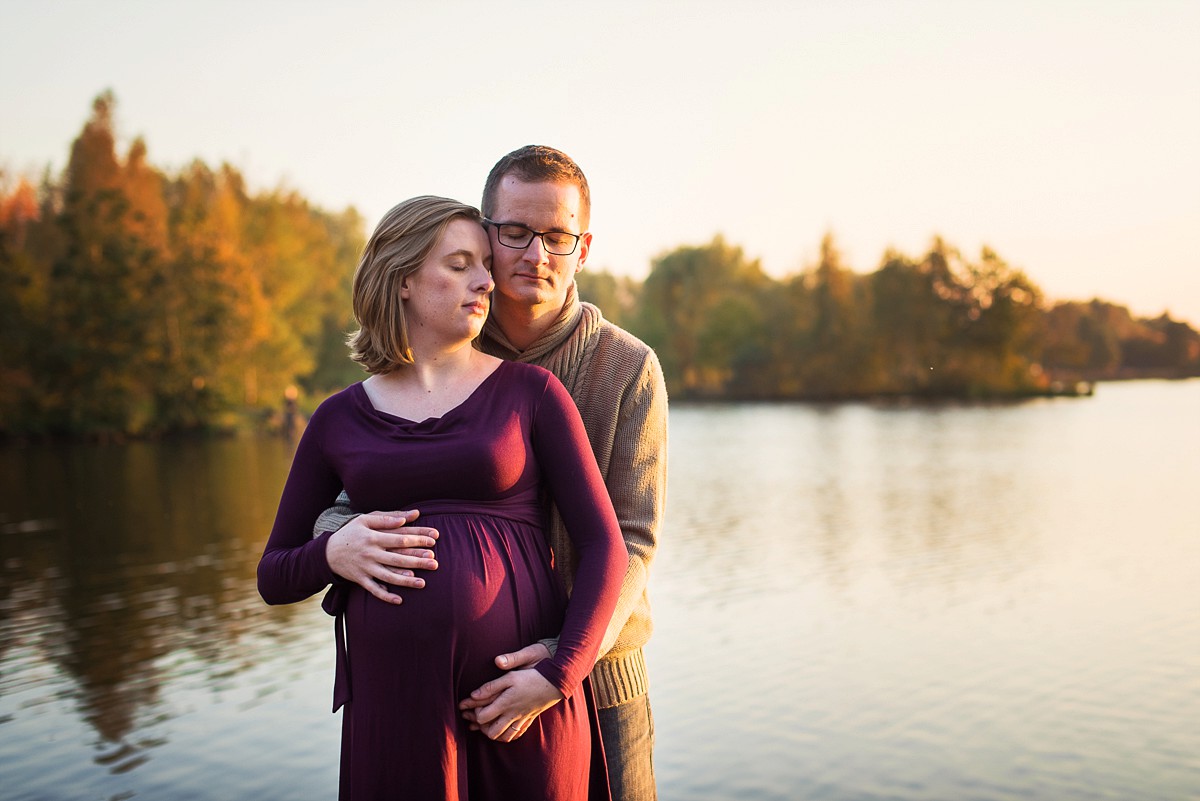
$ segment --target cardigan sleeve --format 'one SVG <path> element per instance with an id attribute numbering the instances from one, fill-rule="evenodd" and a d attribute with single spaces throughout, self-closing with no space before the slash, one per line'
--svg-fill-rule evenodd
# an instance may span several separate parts
<path id="1" fill-rule="evenodd" d="M 600 654 L 607 654 L 617 645 L 619 636 L 642 601 L 647 586 L 650 566 L 656 553 L 664 516 L 667 482 L 668 400 L 662 371 L 654 352 L 647 349 L 640 371 L 621 397 L 609 462 L 607 488 L 618 517 L 627 554 L 619 599 L 601 645 Z"/>

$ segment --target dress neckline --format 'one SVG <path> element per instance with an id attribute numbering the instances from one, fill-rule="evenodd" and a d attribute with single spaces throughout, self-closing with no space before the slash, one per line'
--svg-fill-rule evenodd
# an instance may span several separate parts
<path id="1" fill-rule="evenodd" d="M 492 383 L 498 374 L 509 366 L 508 362 L 501 360 L 500 364 L 479 383 L 460 403 L 437 416 L 427 417 L 418 421 L 378 409 L 373 404 L 361 380 L 353 385 L 356 398 L 363 409 L 372 415 L 388 422 L 405 426 L 434 426 L 453 416 L 460 410 L 472 403 L 485 387 Z"/>

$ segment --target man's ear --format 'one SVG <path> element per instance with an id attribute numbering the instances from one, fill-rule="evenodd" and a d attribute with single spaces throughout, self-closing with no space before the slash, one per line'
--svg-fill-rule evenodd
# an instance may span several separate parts
<path id="1" fill-rule="evenodd" d="M 578 245 L 579 251 L 579 257 L 575 272 L 577 273 L 583 269 L 586 260 L 590 251 L 590 247 L 592 240 L 592 232 L 587 232 L 581 235 Z"/>

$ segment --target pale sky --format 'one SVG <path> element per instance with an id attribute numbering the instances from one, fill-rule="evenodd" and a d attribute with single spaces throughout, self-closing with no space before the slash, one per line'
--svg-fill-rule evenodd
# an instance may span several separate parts
<path id="1" fill-rule="evenodd" d="M 354 204 L 372 227 L 381 214 L 403 198 L 432 192 L 478 203 L 484 176 L 499 156 L 526 143 L 548 144 L 569 152 L 587 172 L 593 193 L 591 266 L 644 278 L 655 255 L 722 234 L 778 277 L 814 263 L 822 235 L 831 229 L 854 270 L 874 271 L 889 244 L 916 258 L 936 233 L 974 259 L 985 244 L 1031 276 L 1051 300 L 1102 297 L 1149 316 L 1168 311 L 1200 327 L 1200 0 L 956 1 L 591 2 L 253 2 L 0 0 L 0 165 L 12 172 L 60 171 L 98 93 L 113 89 L 122 153 L 135 136 L 145 137 L 152 164 L 173 171 L 197 156 L 214 167 L 228 160 L 259 190 L 284 184 L 331 211 Z"/>

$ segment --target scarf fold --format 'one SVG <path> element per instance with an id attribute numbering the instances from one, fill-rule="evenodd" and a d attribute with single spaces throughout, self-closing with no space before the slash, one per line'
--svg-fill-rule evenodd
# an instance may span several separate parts
<path id="1" fill-rule="evenodd" d="M 508 339 L 498 325 L 490 317 L 480 337 L 481 350 L 503 359 L 538 364 L 555 374 L 573 397 L 584 372 L 579 366 L 587 364 L 598 340 L 594 335 L 603 324 L 603 317 L 597 306 L 579 301 L 576 287 L 572 285 L 562 311 L 549 328 L 524 351 L 518 350 Z"/>

